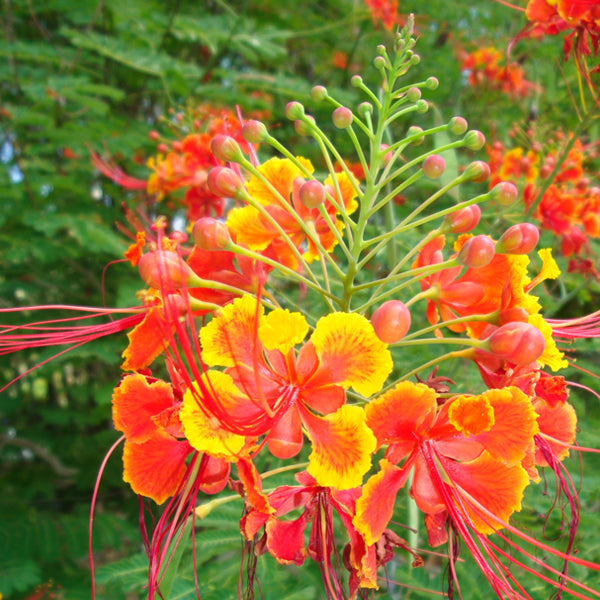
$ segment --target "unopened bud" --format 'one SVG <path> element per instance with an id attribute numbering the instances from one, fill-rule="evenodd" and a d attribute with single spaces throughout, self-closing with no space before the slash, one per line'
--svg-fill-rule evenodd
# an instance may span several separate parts
<path id="1" fill-rule="evenodd" d="M 495 255 L 494 242 L 488 237 L 484 235 L 478 235 L 468 239 L 464 244 L 458 254 L 457 259 L 459 263 L 470 268 L 480 268 L 486 266 L 491 262 Z"/>
<path id="2" fill-rule="evenodd" d="M 412 102 L 416 102 L 421 98 L 422 94 L 421 90 L 416 87 L 412 87 L 407 90 L 406 95 L 407 99 Z"/>
<path id="3" fill-rule="evenodd" d="M 309 115 L 305 115 L 304 120 L 298 120 L 294 121 L 294 127 L 296 131 L 299 135 L 309 135 L 311 132 L 311 124 L 316 123 L 313 117 Z"/>
<path id="4" fill-rule="evenodd" d="M 373 105 L 369 102 L 364 102 L 360 103 L 357 108 L 358 113 L 361 117 L 365 117 L 373 113 Z"/>
<path id="5" fill-rule="evenodd" d="M 209 170 L 207 180 L 207 184 L 211 192 L 217 196 L 225 198 L 234 198 L 243 185 L 238 176 L 233 170 L 227 167 L 215 167 Z"/>
<path id="6" fill-rule="evenodd" d="M 477 130 L 472 130 L 467 133 L 463 139 L 464 145 L 470 150 L 477 151 L 481 149 L 484 145 L 486 140 L 484 134 Z"/>
<path id="7" fill-rule="evenodd" d="M 149 252 L 143 255 L 138 264 L 138 270 L 142 279 L 148 286 L 156 289 L 160 289 L 164 287 L 171 287 L 177 289 L 185 287 L 189 279 L 194 277 L 195 275 L 191 269 L 176 252 L 163 250 L 165 251 L 155 251 Z"/>
<path id="8" fill-rule="evenodd" d="M 351 110 L 345 107 L 341 106 L 333 110 L 332 118 L 333 124 L 339 129 L 344 129 L 350 126 L 353 119 L 353 115 Z"/>
<path id="9" fill-rule="evenodd" d="M 225 162 L 229 161 L 238 162 L 244 159 L 243 154 L 236 140 L 232 137 L 220 134 L 215 136 L 211 141 L 210 147 L 213 154 L 217 159 Z"/>
<path id="10" fill-rule="evenodd" d="M 351 79 L 351 85 L 354 87 L 360 87 L 363 83 L 363 78 L 359 75 L 353 75 Z"/>
<path id="11" fill-rule="evenodd" d="M 446 167 L 446 163 L 444 159 L 441 155 L 433 154 L 434 155 L 427 156 L 422 165 L 422 168 L 424 175 L 430 179 L 436 179 L 440 177 L 445 171 Z"/>
<path id="12" fill-rule="evenodd" d="M 304 106 L 300 103 L 296 101 L 292 101 L 287 104 L 285 109 L 285 113 L 286 117 L 290 120 L 296 120 L 300 119 L 304 116 L 305 112 Z"/>
<path id="13" fill-rule="evenodd" d="M 432 76 L 426 80 L 426 85 L 427 89 L 432 90 L 433 90 L 437 89 L 439 85 L 439 81 L 436 77 Z"/>
<path id="14" fill-rule="evenodd" d="M 390 344 L 397 342 L 405 336 L 409 329 L 411 324 L 411 318 L 410 311 L 403 302 L 396 300 L 390 300 L 383 303 L 373 314 L 371 318 L 371 323 L 377 336 L 382 342 Z"/>
<path id="15" fill-rule="evenodd" d="M 411 137 L 416 136 L 414 140 L 413 139 L 410 144 L 417 145 L 421 144 L 424 140 L 423 130 L 420 126 L 412 125 L 407 131 L 407 137 Z"/>
<path id="16" fill-rule="evenodd" d="M 481 215 L 480 205 L 474 204 L 472 205 L 458 210 L 446 216 L 444 220 L 445 230 L 446 230 L 452 233 L 465 233 L 470 231 L 478 225 Z"/>
<path id="17" fill-rule="evenodd" d="M 312 209 L 318 207 L 325 199 L 325 188 L 318 180 L 309 180 L 300 186 L 299 195 L 300 201 L 308 208 Z"/>
<path id="18" fill-rule="evenodd" d="M 539 240 L 539 231 L 537 227 L 530 223 L 520 223 L 512 226 L 507 229 L 496 244 L 496 253 L 505 254 L 527 254 L 535 248 Z"/>
<path id="19" fill-rule="evenodd" d="M 267 128 L 263 123 L 257 120 L 249 120 L 244 125 L 242 129 L 242 135 L 245 140 L 250 143 L 259 143 L 265 141 L 269 136 Z"/>
<path id="20" fill-rule="evenodd" d="M 503 206 L 508 206 L 514 203 L 518 196 L 518 189 L 513 183 L 507 182 L 499 182 L 491 191 L 491 199 Z"/>
<path id="21" fill-rule="evenodd" d="M 158 140 L 160 136 L 159 132 L 155 130 L 151 130 L 148 135 L 150 139 L 154 141 Z"/>
<path id="22" fill-rule="evenodd" d="M 174 293 L 176 294 L 168 294 L 164 296 L 162 309 L 167 321 L 171 323 L 177 322 L 179 318 L 186 315 L 188 308 L 187 303 L 181 295 Z"/>
<path id="23" fill-rule="evenodd" d="M 460 116 L 456 116 L 451 119 L 448 124 L 448 129 L 452 134 L 457 135 L 464 135 L 468 128 L 468 122 L 464 118 Z"/>
<path id="24" fill-rule="evenodd" d="M 414 66 L 418 65 L 420 63 L 421 59 L 420 55 L 416 54 L 413 54 L 410 58 L 410 64 Z"/>
<path id="25" fill-rule="evenodd" d="M 383 157 L 383 160 L 385 164 L 389 163 L 393 156 L 393 152 L 391 151 L 387 151 L 389 147 L 387 144 L 382 143 L 380 146 L 380 152 L 385 153 Z"/>
<path id="26" fill-rule="evenodd" d="M 376 69 L 380 70 L 384 69 L 387 65 L 388 64 L 386 60 L 383 56 L 376 56 L 373 60 L 373 64 Z"/>
<path id="27" fill-rule="evenodd" d="M 416 108 L 417 112 L 422 114 L 427 112 L 429 108 L 429 103 L 425 100 L 421 99 L 416 102 Z"/>
<path id="28" fill-rule="evenodd" d="M 326 99 L 328 95 L 327 89 L 321 85 L 317 85 L 312 88 L 311 93 L 311 97 L 313 101 L 318 102 L 322 101 Z"/>
<path id="29" fill-rule="evenodd" d="M 203 250 L 212 251 L 223 250 L 227 248 L 231 242 L 230 234 L 227 227 L 223 222 L 211 217 L 202 217 L 195 222 L 193 227 L 192 234 L 193 239 L 196 246 Z"/>
<path id="30" fill-rule="evenodd" d="M 495 330 L 487 340 L 487 351 L 509 362 L 519 365 L 525 365 L 531 363 L 539 358 L 543 353 L 545 346 L 545 340 L 543 334 L 534 326 L 522 321 L 516 321 L 504 325 Z"/>
<path id="31" fill-rule="evenodd" d="M 490 169 L 489 164 L 483 161 L 474 161 L 467 166 L 463 172 L 463 176 L 464 180 L 469 181 L 480 183 L 485 182 L 490 176 Z"/>

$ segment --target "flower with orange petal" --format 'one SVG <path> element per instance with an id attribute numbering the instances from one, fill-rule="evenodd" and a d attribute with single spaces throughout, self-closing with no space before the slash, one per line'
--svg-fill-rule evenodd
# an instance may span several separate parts
<path id="1" fill-rule="evenodd" d="M 222 309 L 200 332 L 203 362 L 210 366 L 218 365 L 228 367 L 223 374 L 208 370 L 206 386 L 212 392 L 201 399 L 206 410 L 233 433 L 256 436 L 266 434 L 266 442 L 270 451 L 279 458 L 295 457 L 303 445 L 303 426 L 312 444 L 308 471 L 322 485 L 344 489 L 359 485 L 370 466 L 370 457 L 376 442 L 365 422 L 364 412 L 360 407 L 345 405 L 345 389 L 351 387 L 366 398 L 380 389 L 393 366 L 387 346 L 377 338 L 371 324 L 358 314 L 334 313 L 319 319 L 309 341 L 296 353 L 294 347 L 303 341 L 308 331 L 308 325 L 302 314 L 276 309 L 266 315 L 256 299 L 244 295 Z"/>

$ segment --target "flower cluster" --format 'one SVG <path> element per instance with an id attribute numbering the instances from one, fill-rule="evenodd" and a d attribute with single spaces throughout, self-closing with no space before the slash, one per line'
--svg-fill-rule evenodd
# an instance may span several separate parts
<path id="1" fill-rule="evenodd" d="M 597 278 L 597 257 L 589 241 L 600 238 L 600 191 L 593 171 L 596 155 L 594 145 L 584 145 L 580 139 L 557 133 L 554 142 L 543 146 L 537 142 L 529 147 L 515 146 L 507 150 L 501 142 L 495 142 L 488 150 L 492 175 L 491 184 L 509 177 L 518 184 L 522 191 L 523 209 L 530 212 L 539 222 L 542 230 L 551 232 L 558 240 L 561 253 L 569 259 L 569 270 L 585 273 Z"/>
<path id="2" fill-rule="evenodd" d="M 506 54 L 491 46 L 487 47 L 479 48 L 469 53 L 462 51 L 460 56 L 461 68 L 467 77 L 469 85 L 475 88 L 480 88 L 498 91 L 505 94 L 514 99 L 522 98 L 535 91 L 536 85 L 527 80 L 524 69 L 515 61 L 508 61 Z"/>
<path id="3" fill-rule="evenodd" d="M 569 563 L 600 570 L 573 553 L 577 492 L 564 478 L 562 462 L 575 443 L 576 417 L 565 379 L 556 373 L 569 365 L 559 345 L 572 338 L 595 335 L 595 317 L 570 322 L 544 319 L 541 299 L 531 293 L 540 282 L 561 275 L 549 249 L 540 249 L 541 269 L 531 269 L 529 256 L 538 245 L 538 228 L 521 222 L 494 236 L 476 232 L 487 201 L 506 206 L 516 201 L 517 187 L 498 180 L 489 191 L 458 201 L 448 194 L 462 184 L 477 185 L 488 179 L 491 167 L 479 160 L 454 173 L 448 172 L 443 151 L 481 150 L 486 139 L 460 116 L 428 130 L 414 124 L 399 134 L 400 123 L 429 111 L 421 93 L 438 87 L 434 77 L 407 86 L 402 79 L 417 61 L 411 23 L 396 36 L 393 52 L 380 45 L 374 63 L 381 76 L 381 94 L 373 93 L 357 75 L 351 84 L 367 98 L 354 109 L 341 105 L 322 85 L 312 89 L 312 100 L 332 107 L 332 126 L 349 136 L 357 156 L 341 157 L 333 140 L 298 101 L 285 109 L 299 134 L 311 137 L 320 152 L 318 162 L 296 155 L 279 143 L 259 120 L 246 121 L 237 136 L 192 134 L 165 155 L 154 159 L 148 188 L 165 193 L 191 185 L 188 175 L 200 171 L 224 218 L 192 218 L 190 242 L 159 218 L 148 231 L 140 231 L 126 254 L 145 284 L 143 305 L 110 331 L 131 328 L 122 366 L 125 373 L 112 395 L 113 423 L 124 439 L 124 479 L 136 493 L 166 506 L 147 545 L 149 560 L 148 598 L 160 597 L 174 541 L 182 542 L 185 524 L 226 502 L 240 500 L 240 534 L 256 556 L 268 552 L 281 564 L 302 565 L 308 557 L 320 565 L 328 598 L 353 597 L 386 584 L 383 568 L 398 547 L 421 565 L 419 550 L 396 533 L 398 495 L 404 490 L 422 515 L 430 546 L 448 545 L 449 589 L 457 587 L 455 538 L 460 536 L 498 598 L 528 598 L 509 565 L 531 571 L 530 560 L 548 587 L 580 597 L 593 591 L 567 574 Z M 573 505 L 571 536 L 564 553 L 532 538 L 511 524 L 511 515 L 520 510 L 525 488 L 540 481 L 540 468 L 551 468 Z M 2 329 L 6 345 L 25 346 L 83 342 L 79 328 L 35 334 L 29 325 L 24 333 Z M 265 461 L 281 473 L 296 469 L 295 482 L 263 490 Z M 565 561 L 562 571 L 521 548 L 515 540 Z M 441 366 L 456 373 L 456 364 L 475 373 L 458 384 L 436 371 Z M 259 162 L 252 147 L 259 142 L 281 154 Z M 450 141 L 435 148 L 431 142 L 440 131 Z M 361 166 L 361 180 L 347 166 L 356 158 Z M 412 196 L 419 200 L 396 205 L 398 195 Z M 195 160 L 210 148 L 206 162 Z M 407 525 L 419 527 L 418 516 Z"/>

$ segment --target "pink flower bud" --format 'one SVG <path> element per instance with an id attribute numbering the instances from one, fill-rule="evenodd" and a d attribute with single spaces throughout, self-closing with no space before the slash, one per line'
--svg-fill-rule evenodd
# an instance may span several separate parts
<path id="1" fill-rule="evenodd" d="M 474 204 L 447 215 L 444 220 L 444 223 L 448 231 L 454 233 L 465 233 L 470 231 L 478 225 L 481 215 L 480 205 Z"/>
<path id="2" fill-rule="evenodd" d="M 385 164 L 389 163 L 393 156 L 393 152 L 392 151 L 386 152 L 388 150 L 389 146 L 386 144 L 382 143 L 380 146 L 380 151 L 385 153 L 384 157 L 383 155 L 383 160 Z"/>
<path id="3" fill-rule="evenodd" d="M 138 271 L 143 281 L 149 286 L 156 289 L 160 289 L 167 286 L 177 289 L 184 287 L 189 279 L 195 276 L 191 269 L 176 252 L 163 250 L 149 252 L 143 255 L 138 264 Z"/>
<path id="4" fill-rule="evenodd" d="M 422 114 L 427 112 L 429 108 L 429 103 L 425 100 L 421 99 L 416 102 L 416 109 L 418 113 Z"/>
<path id="5" fill-rule="evenodd" d="M 373 314 L 371 318 L 371 323 L 378 338 L 385 343 L 395 343 L 404 337 L 410 328 L 411 322 L 411 318 L 410 311 L 403 302 L 396 300 L 391 300 L 383 303 Z"/>
<path id="6" fill-rule="evenodd" d="M 464 118 L 460 116 L 456 116 L 451 119 L 448 124 L 448 129 L 452 134 L 457 135 L 464 135 L 468 128 L 468 122 Z"/>
<path id="7" fill-rule="evenodd" d="M 297 120 L 302 118 L 305 113 L 304 106 L 300 103 L 296 101 L 292 101 L 287 104 L 285 109 L 285 113 L 286 117 L 290 120 Z"/>
<path id="8" fill-rule="evenodd" d="M 226 198 L 234 198 L 243 186 L 243 184 L 235 172 L 231 169 L 227 167 L 214 167 L 208 172 L 207 184 L 211 192 L 218 196 Z"/>
<path id="9" fill-rule="evenodd" d="M 478 235 L 468 239 L 462 247 L 457 257 L 458 262 L 470 268 L 480 268 L 489 264 L 494 257 L 495 252 L 494 247 L 494 242 L 488 237 L 484 235 Z"/>
<path id="10" fill-rule="evenodd" d="M 186 315 L 188 308 L 187 302 L 185 300 L 180 294 L 167 294 L 163 300 L 163 312 L 168 322 L 174 323 L 181 317 Z"/>
<path id="11" fill-rule="evenodd" d="M 303 183 L 299 190 L 299 196 L 300 200 L 306 207 L 310 209 L 318 207 L 325 199 L 325 187 L 318 181 L 314 180 L 310 180 L 304 183 Z"/>
<path id="12" fill-rule="evenodd" d="M 269 136 L 267 128 L 262 122 L 255 120 L 248 120 L 244 125 L 242 129 L 242 135 L 245 140 L 250 143 L 259 143 L 265 141 Z"/>
<path id="13" fill-rule="evenodd" d="M 430 76 L 426 81 L 426 85 L 427 89 L 432 90 L 433 90 L 437 89 L 439 85 L 439 81 L 436 77 L 432 76 Z"/>
<path id="14" fill-rule="evenodd" d="M 332 116 L 332 120 L 335 126 L 339 129 L 344 129 L 350 126 L 353 119 L 353 115 L 351 110 L 345 107 L 341 106 L 334 110 Z"/>
<path id="15" fill-rule="evenodd" d="M 509 182 L 499 182 L 491 191 L 491 199 L 503 206 L 509 206 L 518 198 L 518 191 L 515 185 Z"/>
<path id="16" fill-rule="evenodd" d="M 530 223 L 519 223 L 508 228 L 501 237 L 496 246 L 496 253 L 507 254 L 527 254 L 535 248 L 539 240 L 539 231 L 537 227 Z"/>
<path id="17" fill-rule="evenodd" d="M 422 93 L 420 89 L 416 87 L 412 87 L 407 90 L 406 94 L 407 98 L 410 102 L 414 102 L 418 101 L 421 97 Z"/>
<path id="18" fill-rule="evenodd" d="M 160 136 L 159 132 L 155 130 L 151 130 L 148 135 L 150 139 L 154 141 L 158 140 Z"/>
<path id="19" fill-rule="evenodd" d="M 435 154 L 427 157 L 424 161 L 422 166 L 423 174 L 430 179 L 436 179 L 440 177 L 444 172 L 446 167 L 446 163 L 443 157 L 439 155 Z"/>
<path id="20" fill-rule="evenodd" d="M 363 78 L 359 75 L 353 75 L 351 79 L 351 85 L 354 87 L 361 87 L 363 83 Z"/>
<path id="21" fill-rule="evenodd" d="M 385 68 L 389 64 L 383 56 L 377 56 L 373 59 L 373 64 L 374 66 L 377 70 L 381 70 Z"/>
<path id="22" fill-rule="evenodd" d="M 365 117 L 373 113 L 373 105 L 369 102 L 364 102 L 360 103 L 357 108 L 357 110 L 360 116 Z"/>
<path id="23" fill-rule="evenodd" d="M 311 127 L 310 125 L 316 123 L 313 117 L 309 115 L 305 115 L 305 120 L 296 120 L 294 123 L 294 127 L 296 131 L 299 135 L 309 135 L 311 131 Z"/>
<path id="24" fill-rule="evenodd" d="M 471 181 L 479 183 L 485 182 L 490 176 L 490 169 L 489 164 L 483 161 L 474 161 L 468 165 L 465 169 L 463 173 L 463 178 L 468 181 Z"/>
<path id="25" fill-rule="evenodd" d="M 326 99 L 328 95 L 327 90 L 324 86 L 320 85 L 312 87 L 311 94 L 311 99 L 316 102 L 322 101 Z"/>
<path id="26" fill-rule="evenodd" d="M 464 145 L 470 150 L 476 151 L 481 149 L 484 145 L 486 140 L 484 134 L 477 130 L 472 130 L 467 133 L 463 139 Z"/>
<path id="27" fill-rule="evenodd" d="M 509 362 L 519 365 L 526 365 L 538 359 L 543 353 L 545 346 L 545 340 L 543 334 L 534 326 L 522 321 L 515 321 L 504 325 L 495 330 L 487 340 L 487 351 Z"/>
<path id="28" fill-rule="evenodd" d="M 243 154 L 236 140 L 230 136 L 222 135 L 216 135 L 211 141 L 210 147 L 213 154 L 218 160 L 238 162 L 243 160 Z"/>
<path id="29" fill-rule="evenodd" d="M 157 151 L 160 153 L 164 153 L 162 154 L 169 152 L 169 148 L 168 145 L 162 142 L 157 145 Z"/>
<path id="30" fill-rule="evenodd" d="M 231 242 L 230 235 L 226 225 L 222 222 L 212 217 L 202 217 L 194 223 L 192 234 L 194 242 L 200 249 L 210 251 L 225 250 Z"/>

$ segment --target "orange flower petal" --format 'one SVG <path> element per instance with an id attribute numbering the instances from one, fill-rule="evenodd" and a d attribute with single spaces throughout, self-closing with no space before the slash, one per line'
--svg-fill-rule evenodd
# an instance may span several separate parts
<path id="1" fill-rule="evenodd" d="M 361 486 L 363 476 L 371 467 L 371 454 L 375 449 L 376 441 L 373 434 L 366 424 L 364 411 L 360 407 L 344 405 L 336 412 L 319 418 L 305 409 L 301 411 L 302 419 L 312 443 L 313 450 L 309 458 L 308 473 L 312 475 L 320 486 L 333 487 L 341 490 Z"/>
<path id="2" fill-rule="evenodd" d="M 435 416 L 437 404 L 435 391 L 423 384 L 415 384 L 408 381 L 399 383 L 391 390 L 370 402 L 365 408 L 367 423 L 377 438 L 378 447 L 387 444 L 402 444 L 406 445 L 405 452 L 398 456 L 398 460 L 410 452 L 416 442 L 416 438 L 429 428 Z"/>
<path id="3" fill-rule="evenodd" d="M 281 200 L 280 196 L 289 201 L 294 179 L 305 176 L 302 172 L 291 160 L 274 157 L 259 166 L 258 170 L 270 184 L 269 186 L 256 176 L 252 176 L 246 185 L 247 192 L 256 200 L 262 204 L 281 204 Z M 299 158 L 311 174 L 314 170 L 309 160 Z"/>
<path id="4" fill-rule="evenodd" d="M 261 251 L 267 248 L 273 240 L 274 236 L 280 236 L 277 231 L 264 217 L 258 210 L 251 206 L 246 206 L 241 208 L 234 208 L 229 211 L 226 222 L 227 227 L 234 236 L 237 242 L 255 251 Z"/>
<path id="5" fill-rule="evenodd" d="M 573 445 L 576 435 L 577 418 L 573 406 L 565 402 L 554 407 L 545 401 L 538 398 L 534 403 L 534 408 L 537 414 L 537 420 L 541 435 L 546 439 L 558 460 L 562 460 L 568 456 L 569 450 L 565 445 Z M 536 466 L 544 467 L 549 465 L 540 450 L 536 450 L 535 457 L 535 462 Z"/>
<path id="6" fill-rule="evenodd" d="M 355 313 L 343 313 L 339 312 L 330 314 L 320 319 L 310 340 L 314 346 L 320 364 L 317 379 L 324 382 L 338 384 L 345 388 L 351 387 L 359 393 L 367 397 L 379 391 L 393 368 L 391 357 L 386 344 L 380 341 L 369 321 L 364 317 Z"/>
<path id="7" fill-rule="evenodd" d="M 112 408 L 114 425 L 117 430 L 123 432 L 129 441 L 139 443 L 144 442 L 157 435 L 160 430 L 156 422 L 151 418 L 174 406 L 173 391 L 171 385 L 162 381 L 158 381 L 151 383 L 143 376 L 139 374 L 133 374 L 125 377 L 114 391 L 112 398 Z"/>
<path id="8" fill-rule="evenodd" d="M 452 400 L 448 410 L 448 417 L 451 424 L 466 437 L 470 435 L 476 435 L 490 430 L 494 422 L 494 411 L 491 405 L 485 396 L 460 396 Z"/>
<path id="9" fill-rule="evenodd" d="M 262 484 L 259 473 L 254 465 L 250 460 L 244 459 L 240 459 L 236 464 L 239 476 L 244 488 L 247 497 L 247 501 L 254 510 L 267 515 L 271 515 L 275 513 L 275 509 L 270 505 L 267 497 L 262 490 Z"/>
<path id="10" fill-rule="evenodd" d="M 307 554 L 304 542 L 304 532 L 308 523 L 310 516 L 307 512 L 303 512 L 298 519 L 291 521 L 280 521 L 275 518 L 269 519 L 265 527 L 267 538 L 267 547 L 271 555 L 281 564 L 295 564 L 299 566 L 305 561 Z"/>
<path id="11" fill-rule="evenodd" d="M 529 478 L 524 468 L 519 463 L 508 467 L 505 462 L 494 457 L 485 451 L 480 457 L 469 463 L 459 463 L 441 458 L 443 468 L 452 484 L 459 488 L 458 493 L 467 492 L 474 502 L 465 497 L 464 507 L 476 530 L 483 534 L 490 534 L 502 527 L 502 522 L 506 522 L 512 513 L 521 509 L 521 502 L 524 490 L 529 482 Z M 479 509 L 478 505 L 491 512 L 498 520 L 487 515 Z"/>
<path id="12" fill-rule="evenodd" d="M 218 312 L 210 323 L 203 327 L 200 332 L 200 339 L 202 346 L 202 360 L 208 365 L 235 366 L 239 364 L 252 366 L 254 362 L 254 353 L 257 341 L 257 328 L 261 325 L 263 317 L 263 309 L 252 296 L 246 295 L 236 299 Z"/>
<path id="13" fill-rule="evenodd" d="M 146 367 L 164 350 L 168 347 L 168 343 L 167 338 L 169 329 L 173 327 L 165 321 L 161 307 L 152 307 L 148 311 L 141 322 L 128 333 L 129 344 L 121 356 L 125 359 L 121 367 L 123 370 L 132 371 L 137 371 Z"/>
<path id="14" fill-rule="evenodd" d="M 353 523 L 356 528 L 364 537 L 366 545 L 370 545 L 377 542 L 387 527 L 392 516 L 397 493 L 407 480 L 410 469 L 401 469 L 384 459 L 379 461 L 380 471 L 367 480 L 363 487 L 361 495 L 356 502 L 356 512 Z"/>
<path id="15" fill-rule="evenodd" d="M 153 438 L 140 444 L 125 441 L 123 457 L 124 472 L 123 480 L 131 485 L 132 490 L 136 493 L 153 499 L 157 504 L 161 504 L 168 498 L 176 493 L 184 478 L 187 469 L 185 461 L 191 450 L 188 442 L 180 442 L 169 436 L 169 438 Z"/>

